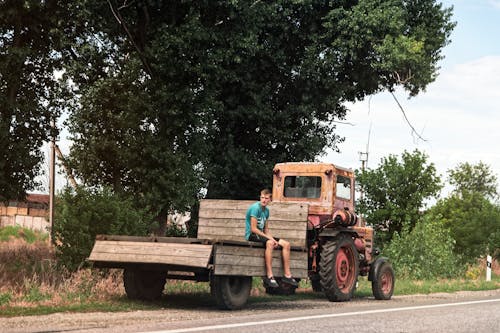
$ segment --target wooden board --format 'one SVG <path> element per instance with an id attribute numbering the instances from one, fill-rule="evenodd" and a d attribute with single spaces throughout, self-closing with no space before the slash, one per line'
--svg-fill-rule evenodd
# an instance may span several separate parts
<path id="1" fill-rule="evenodd" d="M 215 245 L 214 272 L 215 275 L 229 275 L 252 276 L 266 276 L 264 257 L 264 249 L 258 248 L 251 248 L 235 246 L 221 245 Z M 303 251 L 291 251 L 290 265 L 292 274 L 295 278 L 307 278 L 308 274 L 308 261 L 307 252 Z M 279 277 L 283 276 L 283 269 L 280 249 L 273 252 L 273 272 L 274 276 Z"/>
<path id="2" fill-rule="evenodd" d="M 206 268 L 208 267 L 212 250 L 212 245 L 173 243 L 145 242 L 124 241 L 110 240 L 97 240 L 88 259 L 92 262 L 135 263 L 147 263 Z"/>
<path id="3" fill-rule="evenodd" d="M 216 242 L 224 240 L 237 241 L 244 241 L 245 229 L 245 219 L 247 208 L 256 201 L 230 200 L 211 200 L 205 199 L 200 202 L 198 233 L 198 239 L 208 239 Z M 292 246 L 306 248 L 306 240 L 308 209 L 308 204 L 286 203 L 278 203 L 276 202 L 269 205 L 270 213 L 269 223 L 271 232 L 274 236 L 288 240 Z"/>

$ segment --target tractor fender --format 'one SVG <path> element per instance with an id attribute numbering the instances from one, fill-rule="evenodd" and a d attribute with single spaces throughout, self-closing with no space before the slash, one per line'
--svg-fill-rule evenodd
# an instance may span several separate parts
<path id="1" fill-rule="evenodd" d="M 379 257 L 370 265 L 370 269 L 369 273 L 368 278 L 369 281 L 373 281 L 373 277 L 376 276 L 379 269 L 384 263 L 389 262 L 389 259 L 386 257 Z"/>

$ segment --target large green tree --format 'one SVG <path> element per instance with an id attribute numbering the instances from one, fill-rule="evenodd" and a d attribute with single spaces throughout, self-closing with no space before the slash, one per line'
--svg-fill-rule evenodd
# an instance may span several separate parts
<path id="1" fill-rule="evenodd" d="M 34 178 L 40 174 L 43 157 L 40 147 L 50 136 L 50 120 L 57 118 L 65 102 L 65 88 L 63 81 L 55 79 L 54 72 L 63 68 L 63 46 L 72 29 L 67 20 L 72 21 L 71 6 L 66 5 L 65 1 L 8 0 L 0 2 L 0 200 L 15 199 L 23 199 L 26 191 L 34 189 L 38 185 Z"/>
<path id="2" fill-rule="evenodd" d="M 482 162 L 471 164 L 466 162 L 460 164 L 455 168 L 448 171 L 450 184 L 453 186 L 453 190 L 449 196 L 437 202 L 428 213 L 435 218 L 442 220 L 444 225 L 449 229 L 455 241 L 455 250 L 466 262 L 471 262 L 488 253 L 494 254 L 498 257 L 500 253 L 500 206 L 491 200 L 497 196 L 497 179 L 490 167 Z"/>
<path id="3" fill-rule="evenodd" d="M 358 100 L 377 92 L 403 86 L 414 96 L 435 79 L 441 49 L 448 43 L 453 24 L 450 20 L 451 12 L 436 1 L 371 0 L 326 2 L 320 1 L 139 1 L 129 2 L 81 0 L 86 29 L 72 46 L 73 61 L 66 72 L 72 77 L 81 99 L 80 107 L 74 110 L 70 119 L 70 127 L 74 141 L 71 157 L 73 167 L 84 182 L 93 185 L 112 185 L 116 191 L 129 191 L 161 213 L 191 205 L 201 187 L 206 187 L 209 197 L 253 198 L 261 187 L 270 185 L 272 164 L 288 160 L 312 160 L 328 146 L 334 148 L 341 138 L 335 132 L 334 121 L 346 117 L 344 102 Z"/>
<path id="4" fill-rule="evenodd" d="M 380 165 L 375 169 L 356 171 L 357 182 L 364 196 L 358 200 L 357 210 L 364 214 L 368 222 L 372 224 L 380 231 L 381 239 L 385 241 L 392 239 L 394 233 L 400 233 L 405 227 L 408 234 L 420 219 L 426 200 L 436 198 L 441 188 L 441 181 L 433 163 L 428 162 L 428 156 L 424 153 L 416 150 L 411 153 L 404 151 L 400 159 L 394 155 L 390 155 L 382 159 Z"/>

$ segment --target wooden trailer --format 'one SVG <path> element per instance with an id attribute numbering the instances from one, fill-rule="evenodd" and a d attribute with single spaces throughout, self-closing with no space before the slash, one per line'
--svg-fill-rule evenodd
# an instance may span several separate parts
<path id="1" fill-rule="evenodd" d="M 161 296 L 167 279 L 177 279 L 203 281 L 210 281 L 211 290 L 221 308 L 236 309 L 245 306 L 251 289 L 252 277 L 265 277 L 264 248 L 261 243 L 251 242 L 244 240 L 246 210 L 255 201 L 225 200 L 202 200 L 200 204 L 198 233 L 197 238 L 118 236 L 108 235 L 99 235 L 88 259 L 97 268 L 124 268 L 124 285 L 128 297 L 142 299 L 154 299 Z M 270 228 L 273 235 L 288 240 L 291 245 L 290 265 L 293 276 L 297 278 L 307 278 L 308 274 L 307 230 L 308 204 L 286 203 L 270 203 Z M 283 275 L 281 251 L 275 250 L 273 258 L 273 271 L 279 283 Z M 293 293 L 294 289 L 282 283 L 276 292 Z"/>

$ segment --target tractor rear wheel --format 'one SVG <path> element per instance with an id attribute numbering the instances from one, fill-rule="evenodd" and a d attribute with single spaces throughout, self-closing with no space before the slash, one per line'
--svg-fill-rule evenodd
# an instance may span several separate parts
<path id="1" fill-rule="evenodd" d="M 328 240 L 322 245 L 320 261 L 320 276 L 321 286 L 327 297 L 330 301 L 347 301 L 352 298 L 356 285 L 359 269 L 359 262 L 358 253 L 350 236 L 346 235 L 340 235 L 332 240 Z"/>
<path id="2" fill-rule="evenodd" d="M 129 299 L 136 299 L 152 301 L 161 298 L 166 281 L 167 272 L 159 271 L 153 271 L 133 269 L 124 269 L 123 276 L 123 280 L 126 293 Z"/>
<path id="3" fill-rule="evenodd" d="M 372 277 L 372 292 L 376 300 L 390 300 L 393 294 L 395 278 L 394 271 L 389 261 L 385 261 L 376 269 Z"/>
<path id="4" fill-rule="evenodd" d="M 218 306 L 222 309 L 233 310 L 242 308 L 246 303 L 250 294 L 252 283 L 252 277 L 244 276 L 213 276 L 211 283 L 211 293 L 215 296 Z"/>

